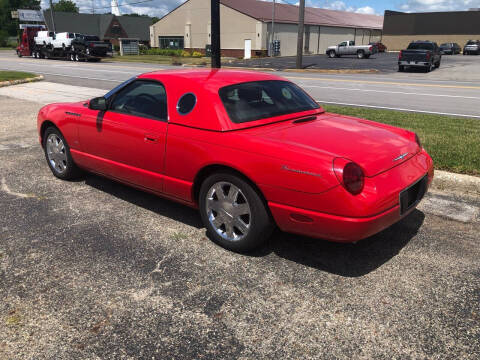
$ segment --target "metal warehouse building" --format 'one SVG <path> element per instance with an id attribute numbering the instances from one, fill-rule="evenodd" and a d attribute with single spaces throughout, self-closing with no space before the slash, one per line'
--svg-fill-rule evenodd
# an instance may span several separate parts
<path id="1" fill-rule="evenodd" d="M 250 0 L 221 0 L 220 8 L 221 22 L 221 43 L 223 56 L 245 57 L 266 55 L 269 44 L 272 40 L 272 18 L 273 2 Z M 304 47 L 305 53 L 317 54 L 324 53 L 328 46 L 335 45 L 344 40 L 355 40 L 357 44 L 367 44 L 372 41 L 380 41 L 382 36 L 383 16 L 361 14 L 307 7 L 305 13 L 305 26 Z M 210 0 L 188 0 L 150 27 L 150 41 L 152 47 L 189 49 L 204 52 L 207 45 L 211 43 L 210 8 Z M 296 54 L 299 8 L 293 5 L 281 4 L 275 4 L 274 40 L 280 40 L 280 56 L 288 56 Z"/>
<path id="2" fill-rule="evenodd" d="M 387 46 L 389 50 L 398 50 L 405 49 L 412 40 L 428 40 L 437 42 L 439 44 L 449 42 L 455 42 L 463 47 L 468 40 L 475 39 L 480 39 L 480 11 L 476 10 L 472 11 L 444 12 L 416 13 L 406 13 L 390 11 L 386 11 L 384 17 L 383 38 L 382 42 Z"/>

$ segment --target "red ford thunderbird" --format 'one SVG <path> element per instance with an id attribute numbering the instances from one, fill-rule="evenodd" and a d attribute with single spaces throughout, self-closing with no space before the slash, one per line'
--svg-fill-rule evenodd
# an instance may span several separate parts
<path id="1" fill-rule="evenodd" d="M 103 96 L 79 103 L 53 104 L 43 107 L 38 114 L 39 137 L 49 166 L 55 177 L 68 180 L 79 175 L 81 169 L 99 174 L 199 209 L 210 238 L 222 246 L 235 251 L 245 251 L 259 246 L 269 235 L 275 225 L 284 231 L 340 242 L 355 242 L 379 232 L 403 218 L 415 208 L 424 195 L 433 178 L 433 163 L 414 132 L 366 120 L 327 113 L 299 87 L 283 78 L 258 72 L 217 70 L 154 71 L 128 80 Z"/>

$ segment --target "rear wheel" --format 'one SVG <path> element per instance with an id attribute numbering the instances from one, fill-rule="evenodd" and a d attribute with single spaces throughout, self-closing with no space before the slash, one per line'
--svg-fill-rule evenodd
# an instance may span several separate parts
<path id="1" fill-rule="evenodd" d="M 359 59 L 363 59 L 365 56 L 365 54 L 363 50 L 359 50 L 357 53 L 357 58 Z"/>
<path id="2" fill-rule="evenodd" d="M 65 180 L 73 179 L 79 176 L 81 172 L 74 162 L 70 152 L 69 146 L 60 131 L 54 127 L 48 127 L 45 132 L 43 138 L 43 146 L 47 162 L 52 172 L 56 177 Z"/>
<path id="3" fill-rule="evenodd" d="M 328 56 L 331 58 L 335 58 L 336 56 L 336 55 L 335 51 L 332 50 L 328 52 Z"/>
<path id="4" fill-rule="evenodd" d="M 241 177 L 228 172 L 221 172 L 209 176 L 203 183 L 200 190 L 199 203 L 202 220 L 207 229 L 207 233 L 212 240 L 221 246 L 232 251 L 243 252 L 251 250 L 260 246 L 267 240 L 273 228 L 272 222 L 265 204 L 260 194 L 245 180 Z"/>

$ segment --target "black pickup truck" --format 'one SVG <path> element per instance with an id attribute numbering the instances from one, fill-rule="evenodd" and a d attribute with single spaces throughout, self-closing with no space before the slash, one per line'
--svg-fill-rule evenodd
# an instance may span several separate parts
<path id="1" fill-rule="evenodd" d="M 111 46 L 110 42 L 106 41 L 101 41 L 97 36 L 89 35 L 78 35 L 72 40 L 71 47 L 72 52 L 85 54 L 86 56 L 93 57 L 105 57 L 110 50 L 111 52 Z"/>
<path id="2" fill-rule="evenodd" d="M 406 67 L 419 67 L 424 68 L 426 72 L 429 72 L 436 68 L 440 67 L 441 59 L 442 57 L 440 49 L 437 43 L 429 41 L 417 41 L 410 43 L 407 49 L 400 51 L 398 61 L 399 70 L 400 72 L 404 71 Z"/>

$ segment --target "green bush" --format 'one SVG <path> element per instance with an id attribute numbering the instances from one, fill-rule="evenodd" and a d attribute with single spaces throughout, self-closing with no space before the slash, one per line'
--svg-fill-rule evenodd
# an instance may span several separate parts
<path id="1" fill-rule="evenodd" d="M 192 55 L 189 51 L 183 50 L 181 56 L 184 57 L 191 57 Z"/>
<path id="2" fill-rule="evenodd" d="M 142 49 L 140 50 L 140 54 L 145 55 L 151 55 L 170 56 L 178 56 L 178 57 L 182 56 L 183 50 L 167 49 L 149 48 L 151 49 Z"/>
<path id="3" fill-rule="evenodd" d="M 199 58 L 203 56 L 203 54 L 197 51 L 195 51 L 192 53 L 192 57 L 194 57 Z"/>

